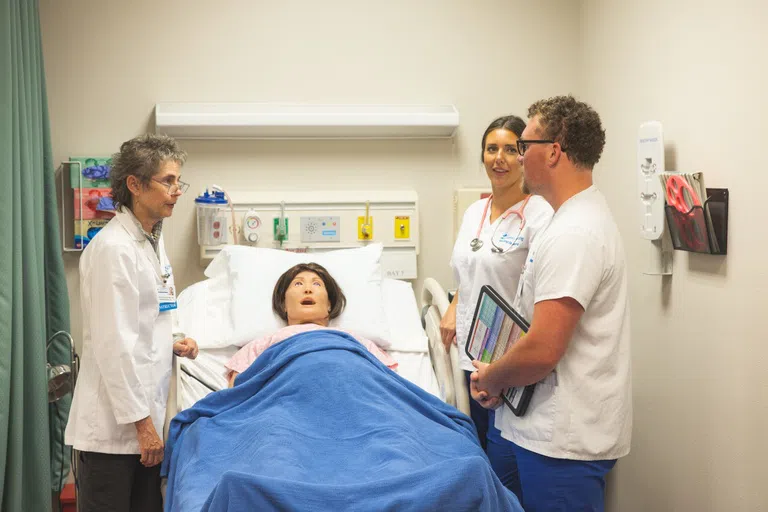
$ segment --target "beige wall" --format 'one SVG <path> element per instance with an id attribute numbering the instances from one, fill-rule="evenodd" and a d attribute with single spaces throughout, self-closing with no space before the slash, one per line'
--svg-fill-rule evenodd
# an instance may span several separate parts
<path id="1" fill-rule="evenodd" d="M 152 108 L 159 101 L 261 101 L 397 103 L 454 103 L 461 112 L 461 125 L 456 141 L 183 142 L 191 157 L 183 173 L 195 192 L 212 181 L 230 188 L 412 188 L 421 199 L 422 252 L 418 271 L 450 286 L 451 192 L 458 185 L 483 185 L 477 147 L 484 125 L 498 113 L 523 113 L 533 99 L 572 91 L 596 106 L 608 130 L 608 145 L 596 174 L 623 232 L 631 271 L 635 420 L 632 453 L 618 464 L 609 484 L 610 511 L 675 511 L 768 510 L 766 457 L 768 453 L 768 351 L 760 333 L 761 291 L 768 283 L 762 260 L 768 232 L 756 220 L 768 176 L 761 168 L 760 148 L 768 136 L 762 121 L 768 111 L 765 61 L 767 9 L 760 0 L 723 3 L 650 0 L 644 3 L 613 1 L 438 0 L 371 2 L 250 1 L 204 2 L 200 1 L 124 2 L 40 0 L 55 159 L 74 154 L 114 152 L 122 141 L 153 127 Z M 719 257 L 676 253 L 672 278 L 644 276 L 647 243 L 637 237 L 635 159 L 638 123 L 651 119 L 662 120 L 668 145 L 668 168 L 705 171 L 708 184 L 731 189 L 729 256 Z M 167 226 L 168 247 L 181 287 L 203 278 L 193 238 L 193 200 L 188 196 Z M 79 334 L 77 255 L 66 255 L 75 335 Z"/>
<path id="2" fill-rule="evenodd" d="M 231 189 L 358 189 L 377 188 L 414 189 L 419 194 L 422 250 L 419 260 L 420 279 L 431 275 L 448 287 L 452 281 L 448 262 L 452 245 L 452 190 L 458 185 L 484 184 L 479 164 L 479 140 L 486 125 L 497 115 L 523 112 L 540 95 L 572 91 L 575 85 L 579 6 L 569 0 L 549 0 L 533 3 L 503 0 L 390 0 L 386 2 L 282 0 L 170 1 L 105 2 L 97 0 L 41 0 L 41 18 L 54 154 L 57 161 L 76 154 L 108 154 L 117 150 L 121 142 L 154 127 L 153 110 L 156 101 L 233 101 L 332 103 L 453 103 L 460 110 L 460 128 L 454 141 L 240 141 L 184 141 L 190 157 L 182 175 L 192 188 L 166 226 L 166 246 L 181 288 L 203 278 L 194 237 L 193 195 L 212 182 Z M 519 43 L 537 38 L 534 26 L 521 20 L 538 18 L 550 10 L 566 13 L 555 29 L 560 36 L 538 43 L 538 53 L 556 56 L 563 66 L 552 67 L 532 53 L 518 51 Z M 66 254 L 65 258 L 72 305 L 74 335 L 79 338 L 78 255 Z M 523 79 L 520 70 L 525 69 L 533 78 Z"/>
<path id="3" fill-rule="evenodd" d="M 743 511 L 768 510 L 768 439 L 768 346 L 761 314 L 766 304 L 765 250 L 768 245 L 768 231 L 758 219 L 768 175 L 762 167 L 762 149 L 768 136 L 766 125 L 768 80 L 766 61 L 768 6 L 764 1 L 672 1 L 620 2 L 608 0 L 584 2 L 582 21 L 583 97 L 599 110 L 607 128 L 607 147 L 596 174 L 622 231 L 629 259 L 633 333 L 634 424 L 632 453 L 617 465 L 610 490 L 611 509 L 626 512 L 655 511 Z M 648 243 L 638 237 L 637 194 L 635 171 L 637 125 L 653 118 L 664 124 L 668 169 L 704 172 L 708 186 L 729 188 L 731 201 L 727 257 L 675 253 L 673 277 L 644 276 Z"/>

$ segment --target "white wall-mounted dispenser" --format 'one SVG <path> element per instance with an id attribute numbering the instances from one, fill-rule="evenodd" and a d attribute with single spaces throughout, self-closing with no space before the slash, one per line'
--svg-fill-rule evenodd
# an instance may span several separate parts
<path id="1" fill-rule="evenodd" d="M 665 171 L 664 142 L 662 124 L 657 121 L 649 121 L 641 124 L 638 133 L 637 163 L 636 170 L 638 181 L 640 224 L 640 233 L 642 237 L 649 241 L 648 269 L 643 273 L 651 275 L 672 275 L 672 246 L 668 235 L 665 236 L 665 200 L 658 174 Z"/>

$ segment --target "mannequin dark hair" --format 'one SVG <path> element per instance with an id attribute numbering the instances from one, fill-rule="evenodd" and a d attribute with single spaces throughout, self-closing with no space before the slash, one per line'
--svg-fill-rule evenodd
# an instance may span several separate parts
<path id="1" fill-rule="evenodd" d="M 311 272 L 315 274 L 322 280 L 327 292 L 330 305 L 329 319 L 337 318 L 344 310 L 346 303 L 346 299 L 340 287 L 336 281 L 324 267 L 316 263 L 302 263 L 294 266 L 281 275 L 277 282 L 273 291 L 272 302 L 273 311 L 285 321 L 288 321 L 285 305 L 285 299 L 286 293 L 291 283 L 300 272 Z"/>

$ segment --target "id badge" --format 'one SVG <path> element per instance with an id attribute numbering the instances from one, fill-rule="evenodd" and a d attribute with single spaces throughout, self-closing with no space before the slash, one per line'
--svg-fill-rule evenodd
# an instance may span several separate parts
<path id="1" fill-rule="evenodd" d="M 505 249 L 509 249 L 511 248 L 520 246 L 522 242 L 523 238 L 522 236 L 515 234 L 503 233 L 499 241 L 499 245 L 503 245 L 506 246 Z"/>
<path id="2" fill-rule="evenodd" d="M 167 284 L 158 285 L 157 289 L 159 308 L 160 312 L 173 310 L 177 308 L 177 305 L 175 292 L 175 288 L 172 283 Z"/>
<path id="3" fill-rule="evenodd" d="M 163 275 L 162 273 L 163 284 L 157 286 L 157 290 L 159 306 L 159 311 L 162 312 L 177 309 L 176 294 L 171 265 L 167 263 L 163 268 Z"/>

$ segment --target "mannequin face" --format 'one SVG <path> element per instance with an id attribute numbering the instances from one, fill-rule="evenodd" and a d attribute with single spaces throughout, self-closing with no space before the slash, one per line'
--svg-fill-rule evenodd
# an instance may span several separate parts
<path id="1" fill-rule="evenodd" d="M 288 325 L 294 325 L 310 323 L 327 326 L 329 321 L 329 313 L 331 308 L 325 283 L 315 272 L 303 271 L 296 275 L 286 291 L 285 296 L 285 308 L 288 321 Z"/>

